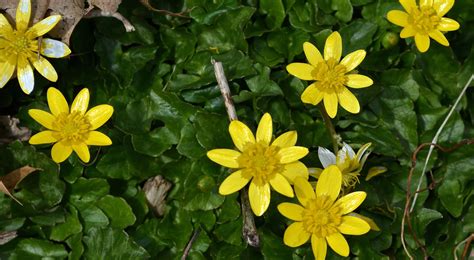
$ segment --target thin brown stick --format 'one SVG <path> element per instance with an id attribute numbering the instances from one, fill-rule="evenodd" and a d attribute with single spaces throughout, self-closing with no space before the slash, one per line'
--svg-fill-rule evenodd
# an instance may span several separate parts
<path id="1" fill-rule="evenodd" d="M 199 227 L 198 227 L 193 234 L 193 235 L 188 242 L 182 255 L 181 260 L 186 260 L 192 247 L 192 245 L 199 235 L 201 230 L 200 229 Z"/>
<path id="2" fill-rule="evenodd" d="M 434 147 L 445 153 L 451 152 L 459 148 L 464 145 L 474 144 L 474 139 L 468 139 L 460 142 L 450 147 L 446 148 L 435 143 L 424 143 L 418 146 L 414 152 L 413 152 L 411 160 L 412 164 L 409 173 L 407 181 L 406 201 L 405 205 L 404 214 L 402 219 L 401 228 L 401 241 L 406 254 L 411 259 L 413 259 L 409 252 L 404 238 L 405 234 L 405 222 L 417 245 L 422 250 L 424 255 L 424 259 L 428 259 L 428 254 L 423 244 L 419 241 L 411 223 L 410 206 L 412 195 L 411 190 L 410 192 L 413 174 L 417 163 L 417 159 L 418 153 L 422 150 L 427 147 Z M 424 190 L 417 190 L 413 193 L 418 194 Z M 431 178 L 434 180 L 434 177 Z"/>
<path id="3" fill-rule="evenodd" d="M 140 0 L 141 3 L 148 9 L 152 11 L 166 15 L 172 16 L 174 17 L 187 18 L 189 19 L 190 17 L 185 14 L 189 12 L 187 11 L 186 11 L 178 13 L 174 13 L 167 10 L 158 9 L 152 6 L 149 2 L 149 0 Z"/>
<path id="4" fill-rule="evenodd" d="M 260 239 L 256 228 L 254 219 L 252 211 L 250 206 L 248 194 L 248 188 L 243 188 L 240 193 L 241 203 L 241 207 L 243 218 L 243 224 L 242 235 L 244 239 L 250 246 L 255 247 L 260 247 Z M 223 67 L 221 62 L 215 61 L 214 59 L 210 60 L 214 67 L 215 74 L 219 88 L 221 92 L 229 119 L 231 121 L 238 120 L 237 114 L 233 103 L 230 91 Z"/>
<path id="5" fill-rule="evenodd" d="M 461 256 L 461 260 L 465 260 L 468 253 L 468 251 L 470 247 L 471 243 L 474 238 L 474 234 L 471 234 L 468 240 L 467 240 L 463 250 L 463 252 Z"/>

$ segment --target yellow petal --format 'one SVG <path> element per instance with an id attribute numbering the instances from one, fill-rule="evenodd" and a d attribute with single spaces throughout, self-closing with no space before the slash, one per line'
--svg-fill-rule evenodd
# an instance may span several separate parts
<path id="1" fill-rule="evenodd" d="M 309 64 L 303 63 L 292 63 L 288 65 L 287 64 L 286 70 L 292 75 L 300 79 L 305 80 L 312 80 L 315 78 L 312 76 L 312 72 L 315 68 Z"/>
<path id="2" fill-rule="evenodd" d="M 337 94 L 333 92 L 329 93 L 326 93 L 324 97 L 324 106 L 326 110 L 326 111 L 331 118 L 334 118 L 336 115 L 337 114 L 338 102 Z"/>
<path id="3" fill-rule="evenodd" d="M 338 167 L 334 165 L 332 165 L 325 169 L 324 169 L 319 178 L 316 187 L 316 194 L 319 198 L 319 196 L 329 196 L 333 202 L 335 201 L 339 195 L 341 187 L 342 181 L 342 174 Z"/>
<path id="4" fill-rule="evenodd" d="M 0 72 L 1 70 L 0 79 L 0 88 L 3 88 L 6 84 L 11 78 L 14 72 L 16 65 L 15 59 L 14 59 L 13 55 L 10 55 L 6 61 L 0 62 Z"/>
<path id="5" fill-rule="evenodd" d="M 453 6 L 455 1 L 453 0 L 434 0 L 433 7 L 436 11 L 437 13 L 440 17 L 445 15 Z"/>
<path id="6" fill-rule="evenodd" d="M 359 218 L 352 216 L 343 216 L 342 218 L 342 222 L 338 228 L 338 229 L 342 234 L 353 235 L 361 235 L 366 233 L 369 232 L 370 228 L 369 224 L 365 221 Z"/>
<path id="7" fill-rule="evenodd" d="M 233 141 L 235 146 L 241 151 L 243 151 L 246 144 L 249 143 L 255 143 L 255 138 L 253 134 L 249 128 L 243 123 L 237 120 L 233 120 L 229 125 L 229 132 Z"/>
<path id="8" fill-rule="evenodd" d="M 375 167 L 371 167 L 368 171 L 368 173 L 365 179 L 367 181 L 368 181 L 374 177 L 375 177 L 387 171 L 387 168 L 382 166 L 373 166 Z"/>
<path id="9" fill-rule="evenodd" d="M 346 87 L 342 88 L 342 91 L 337 93 L 338 99 L 339 104 L 346 110 L 351 113 L 359 113 L 360 109 L 360 106 L 358 101 L 354 94 L 350 92 Z"/>
<path id="10" fill-rule="evenodd" d="M 31 93 L 34 87 L 34 77 L 32 68 L 27 59 L 22 55 L 21 54 L 18 58 L 17 63 L 17 75 L 20 86 L 24 93 L 28 94 Z"/>
<path id="11" fill-rule="evenodd" d="M 417 8 L 416 1 L 414 0 L 399 0 L 400 3 L 407 12 L 410 13 L 413 8 Z"/>
<path id="12" fill-rule="evenodd" d="M 284 133 L 278 137 L 273 141 L 272 145 L 282 148 L 290 147 L 295 145 L 297 141 L 297 132 L 295 131 L 289 131 L 285 133 Z"/>
<path id="13" fill-rule="evenodd" d="M 327 242 L 332 249 L 339 255 L 347 257 L 349 254 L 349 246 L 346 240 L 342 234 L 337 232 L 333 234 L 326 237 Z"/>
<path id="14" fill-rule="evenodd" d="M 307 204 L 308 200 L 314 199 L 316 197 L 313 188 L 312 188 L 310 183 L 305 179 L 301 178 L 295 178 L 294 190 L 296 194 L 297 198 L 301 205 L 305 206 Z"/>
<path id="15" fill-rule="evenodd" d="M 53 143 L 59 141 L 54 137 L 53 133 L 55 132 L 51 131 L 43 131 L 34 135 L 29 139 L 29 143 L 33 145 L 44 144 Z"/>
<path id="16" fill-rule="evenodd" d="M 61 113 L 69 113 L 69 107 L 67 102 L 65 98 L 59 90 L 53 87 L 49 87 L 47 93 L 47 99 L 49 108 L 53 115 L 57 116 Z"/>
<path id="17" fill-rule="evenodd" d="M 420 7 L 432 7 L 433 3 L 433 0 L 420 0 Z"/>
<path id="18" fill-rule="evenodd" d="M 271 194 L 270 191 L 270 186 L 268 183 L 260 186 L 255 184 L 256 183 L 252 182 L 250 183 L 249 192 L 249 197 L 250 203 L 252 210 L 256 216 L 261 216 L 267 210 L 270 203 Z"/>
<path id="19" fill-rule="evenodd" d="M 85 115 L 88 118 L 91 125 L 91 129 L 89 130 L 94 130 L 100 127 L 108 121 L 112 115 L 114 110 L 112 106 L 108 105 L 99 105 L 90 109 Z"/>
<path id="20" fill-rule="evenodd" d="M 346 76 L 348 80 L 346 83 L 347 86 L 353 88 L 363 88 L 371 86 L 373 83 L 372 79 L 366 76 L 358 74 L 350 74 Z"/>
<path id="21" fill-rule="evenodd" d="M 90 159 L 90 155 L 89 150 L 87 145 L 83 143 L 75 145 L 72 146 L 72 147 L 75 152 L 83 162 L 88 163 Z"/>
<path id="22" fill-rule="evenodd" d="M 296 247 L 300 246 L 305 243 L 309 240 L 311 234 L 307 232 L 305 230 L 302 222 L 295 222 L 288 226 L 286 230 L 285 231 L 283 240 L 285 245 L 292 247 Z"/>
<path id="23" fill-rule="evenodd" d="M 416 46 L 420 52 L 424 53 L 425 52 L 429 49 L 430 44 L 430 40 L 428 35 L 416 34 L 415 37 L 415 42 Z"/>
<path id="24" fill-rule="evenodd" d="M 231 194 L 240 190 L 250 181 L 251 177 L 243 176 L 241 170 L 238 170 L 227 177 L 222 183 L 219 188 L 219 193 L 222 195 L 227 195 Z"/>
<path id="25" fill-rule="evenodd" d="M 4 15 L 0 13 L 0 33 L 5 34 L 13 32 L 13 30 L 10 24 Z"/>
<path id="26" fill-rule="evenodd" d="M 340 34 L 336 31 L 331 34 L 326 40 L 324 50 L 324 59 L 326 60 L 330 60 L 328 59 L 333 58 L 337 61 L 339 61 L 341 57 L 342 51 L 342 40 Z"/>
<path id="27" fill-rule="evenodd" d="M 49 61 L 41 56 L 37 56 L 33 57 L 28 58 L 38 72 L 44 77 L 49 80 L 49 81 L 56 82 L 58 78 L 58 76 L 54 68 Z"/>
<path id="28" fill-rule="evenodd" d="M 429 33 L 429 35 L 430 37 L 439 43 L 445 46 L 449 46 L 449 42 L 448 41 L 444 35 L 444 34 L 437 30 L 435 30 Z"/>
<path id="29" fill-rule="evenodd" d="M 273 130 L 272 125 L 272 119 L 269 113 L 265 113 L 262 118 L 261 118 L 257 129 L 256 136 L 256 141 L 259 142 L 263 142 L 268 145 L 270 144 L 272 137 Z"/>
<path id="30" fill-rule="evenodd" d="M 29 108 L 28 113 L 32 118 L 43 126 L 49 129 L 53 129 L 53 122 L 55 121 L 55 117 L 51 114 L 45 111 L 37 109 L 30 109 Z"/>
<path id="31" fill-rule="evenodd" d="M 103 146 L 107 146 L 112 144 L 112 142 L 110 138 L 106 135 L 100 132 L 96 131 L 91 131 L 90 133 L 89 131 L 88 137 L 85 142 L 88 145 Z"/>
<path id="32" fill-rule="evenodd" d="M 340 64 L 345 66 L 346 67 L 346 71 L 349 72 L 353 70 L 362 63 L 366 55 L 366 54 L 365 50 L 358 50 L 351 53 L 344 57 L 340 63 Z"/>
<path id="33" fill-rule="evenodd" d="M 309 63 L 315 67 L 321 62 L 323 61 L 323 58 L 321 54 L 317 48 L 312 44 L 309 42 L 305 42 L 303 45 L 303 49 L 306 57 Z"/>
<path id="34" fill-rule="evenodd" d="M 45 38 L 42 39 L 41 50 L 41 54 L 47 57 L 54 58 L 61 58 L 66 56 L 70 54 L 72 52 L 71 51 L 68 46 L 64 43 L 56 40 Z"/>
<path id="35" fill-rule="evenodd" d="M 407 13 L 402 11 L 396 10 L 392 10 L 387 13 L 387 19 L 392 23 L 396 25 L 404 27 L 408 25 L 408 17 L 409 17 Z"/>
<path id="36" fill-rule="evenodd" d="M 380 231 L 380 229 L 376 223 L 370 218 L 353 212 L 348 215 L 353 216 L 359 218 L 365 221 L 369 225 L 371 230 L 378 231 Z"/>
<path id="37" fill-rule="evenodd" d="M 284 165 L 284 169 L 282 173 L 281 174 L 288 180 L 290 184 L 294 183 L 295 178 L 300 177 L 307 180 L 309 176 L 308 170 L 306 166 L 302 162 L 298 161 L 297 162 L 286 164 Z"/>
<path id="38" fill-rule="evenodd" d="M 443 17 L 438 25 L 437 29 L 441 31 L 453 31 L 458 30 L 460 26 L 458 22 L 452 19 Z"/>
<path id="39" fill-rule="evenodd" d="M 30 0 L 20 0 L 16 11 L 16 29 L 19 31 L 25 31 L 28 27 L 30 18 L 31 10 L 31 5 Z"/>
<path id="40" fill-rule="evenodd" d="M 289 219 L 295 221 L 302 221 L 303 219 L 303 214 L 304 208 L 301 206 L 297 204 L 291 203 L 282 203 L 277 206 L 278 211 L 284 216 Z"/>
<path id="41" fill-rule="evenodd" d="M 237 160 L 241 153 L 237 151 L 229 149 L 214 149 L 212 150 L 207 152 L 207 157 L 211 160 L 223 166 L 231 168 L 239 168 L 239 164 Z"/>
<path id="42" fill-rule="evenodd" d="M 55 144 L 54 144 L 52 148 L 51 153 L 52 158 L 56 163 L 60 163 L 67 159 L 71 154 L 73 150 L 71 146 L 67 146 L 62 143 L 63 142 L 59 142 Z"/>
<path id="43" fill-rule="evenodd" d="M 77 111 L 82 115 L 84 115 L 86 112 L 88 107 L 90 95 L 89 94 L 89 90 L 86 88 L 84 88 L 78 93 L 73 102 L 71 106 L 71 114 L 73 111 Z"/>
<path id="44" fill-rule="evenodd" d="M 317 260 L 324 260 L 326 256 L 327 250 L 327 244 L 325 239 L 324 238 L 320 238 L 314 235 L 312 235 L 311 238 L 312 250 L 314 255 Z"/>
<path id="45" fill-rule="evenodd" d="M 293 189 L 292 188 L 287 179 L 280 174 L 276 173 L 278 174 L 275 174 L 274 178 L 270 179 L 270 181 L 269 181 L 272 188 L 279 193 L 283 195 L 291 198 L 294 197 Z"/>
<path id="46" fill-rule="evenodd" d="M 337 200 L 336 205 L 341 208 L 341 214 L 346 214 L 351 212 L 361 205 L 363 201 L 364 201 L 366 197 L 366 193 L 362 191 L 356 191 L 358 192 L 353 192 L 348 194 Z"/>
<path id="47" fill-rule="evenodd" d="M 414 26 L 408 26 L 404 28 L 403 28 L 401 32 L 400 33 L 400 37 L 402 38 L 406 38 L 413 37 L 416 33 L 416 32 L 413 27 Z"/>
<path id="48" fill-rule="evenodd" d="M 280 163 L 282 164 L 291 163 L 296 161 L 302 158 L 308 154 L 308 149 L 304 147 L 294 146 L 290 147 L 283 148 L 277 153 L 280 157 Z"/>
<path id="49" fill-rule="evenodd" d="M 42 36 L 48 32 L 55 27 L 57 23 L 61 20 L 61 16 L 59 15 L 53 15 L 46 18 L 35 24 L 29 29 L 28 28 L 27 35 L 31 38 L 36 38 Z"/>
<path id="50" fill-rule="evenodd" d="M 324 96 L 324 92 L 320 91 L 316 86 L 316 83 L 312 83 L 312 84 L 308 86 L 302 94 L 301 97 L 302 102 L 314 105 L 316 105 L 322 100 Z"/>

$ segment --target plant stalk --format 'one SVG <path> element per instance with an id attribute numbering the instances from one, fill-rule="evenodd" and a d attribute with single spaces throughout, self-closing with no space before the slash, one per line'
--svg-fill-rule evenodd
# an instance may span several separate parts
<path id="1" fill-rule="evenodd" d="M 328 132 L 329 132 L 333 146 L 333 151 L 336 156 L 339 149 L 339 146 L 338 141 L 339 137 L 330 118 L 322 104 L 320 104 L 319 107 L 321 113 L 323 118 L 324 123 Z"/>

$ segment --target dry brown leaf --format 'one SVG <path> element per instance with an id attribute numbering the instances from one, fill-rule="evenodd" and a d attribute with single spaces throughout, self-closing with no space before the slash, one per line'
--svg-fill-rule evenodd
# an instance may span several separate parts
<path id="1" fill-rule="evenodd" d="M 58 14 L 62 16 L 62 20 L 58 24 L 53 30 L 48 33 L 53 37 L 60 38 L 65 43 L 69 45 L 71 35 L 79 21 L 83 18 L 90 18 L 103 16 L 108 17 L 113 17 L 120 20 L 123 24 L 127 32 L 134 31 L 134 27 L 127 19 L 117 12 L 118 8 L 122 1 L 123 0 L 87 0 L 89 7 L 85 9 L 85 0 L 31 0 L 32 5 L 33 23 L 34 23 L 51 14 Z M 15 16 L 16 9 L 19 0 L 3 0 L 0 9 L 5 11 L 8 15 L 10 20 L 13 21 Z"/>
<path id="2" fill-rule="evenodd" d="M 0 176 L 0 192 L 1 192 L 9 196 L 21 205 L 22 205 L 11 193 L 18 184 L 26 177 L 30 174 L 41 169 L 35 168 L 29 166 L 25 166 L 11 172 L 4 176 Z"/>
<path id="3" fill-rule="evenodd" d="M 7 243 L 17 237 L 17 232 L 15 231 L 9 231 L 5 232 L 0 232 L 0 245 L 3 245 Z"/>
<path id="4" fill-rule="evenodd" d="M 17 140 L 24 141 L 28 140 L 31 136 L 31 130 L 25 127 L 20 127 L 18 126 L 20 121 L 16 118 L 8 116 L 0 116 L 0 144 L 7 144 L 13 141 Z"/>
<path id="5" fill-rule="evenodd" d="M 166 203 L 165 199 L 169 190 L 173 185 L 162 177 L 163 176 L 158 175 L 147 180 L 143 187 L 147 201 L 149 205 L 157 216 L 163 216 L 164 214 Z"/>

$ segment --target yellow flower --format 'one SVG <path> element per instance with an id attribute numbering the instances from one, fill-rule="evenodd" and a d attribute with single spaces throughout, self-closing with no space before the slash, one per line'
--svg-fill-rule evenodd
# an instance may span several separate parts
<path id="1" fill-rule="evenodd" d="M 239 151 L 228 149 L 216 149 L 212 150 L 207 153 L 208 158 L 221 165 L 238 170 L 234 172 L 223 181 L 219 188 L 219 194 L 226 195 L 239 191 L 250 182 L 249 193 L 250 205 L 255 215 L 260 216 L 267 210 L 270 202 L 270 186 L 276 191 L 286 196 L 290 197 L 294 196 L 291 185 L 296 177 L 300 177 L 304 179 L 308 179 L 308 171 L 305 165 L 297 160 L 307 155 L 308 149 L 304 147 L 295 146 L 297 139 L 297 133 L 294 131 L 287 132 L 281 135 L 272 142 L 272 118 L 267 112 L 260 120 L 255 137 L 249 128 L 243 123 L 237 120 L 232 121 L 229 126 L 229 130 L 232 140 Z"/>
<path id="2" fill-rule="evenodd" d="M 429 49 L 430 41 L 430 37 L 439 43 L 445 46 L 450 46 L 448 41 L 442 32 L 453 31 L 459 29 L 460 25 L 453 19 L 443 17 L 452 7 L 454 4 L 454 0 L 421 0 L 418 8 L 415 0 L 399 0 L 400 4 L 402 5 L 406 12 L 395 10 L 389 11 L 387 14 L 387 19 L 391 22 L 404 28 L 403 29 L 400 34 L 400 38 L 408 38 L 414 36 L 416 46 L 420 52 L 425 52 Z"/>
<path id="3" fill-rule="evenodd" d="M 322 100 L 328 114 L 332 119 L 337 115 L 338 103 L 346 110 L 352 113 L 358 113 L 361 109 L 357 98 L 345 87 L 358 88 L 366 88 L 374 83 L 369 77 L 363 75 L 348 73 L 354 70 L 363 60 L 366 54 L 365 50 L 358 50 L 349 54 L 341 60 L 342 48 L 342 40 L 339 32 L 334 32 L 327 38 L 324 49 L 324 58 L 316 47 L 309 42 L 305 42 L 303 46 L 304 52 L 309 63 L 291 63 L 286 68 L 291 75 L 304 80 L 313 80 L 317 81 L 307 87 L 301 96 L 301 100 L 305 103 L 316 105 Z"/>
<path id="4" fill-rule="evenodd" d="M 4 16 L 0 13 L 0 88 L 3 88 L 12 76 L 16 67 L 18 81 L 22 90 L 27 94 L 31 93 L 34 87 L 34 78 L 32 66 L 44 77 L 53 82 L 57 81 L 58 76 L 53 66 L 44 58 L 41 55 L 52 58 L 60 58 L 69 55 L 71 51 L 66 44 L 55 40 L 46 38 L 42 39 L 40 45 L 37 39 L 51 30 L 61 19 L 61 15 L 53 15 L 48 17 L 28 28 L 31 12 L 31 5 L 30 0 L 20 0 L 16 13 L 16 30 L 12 27 Z"/>
<path id="5" fill-rule="evenodd" d="M 338 168 L 334 165 L 325 169 L 321 174 L 314 191 L 310 183 L 302 178 L 295 179 L 295 193 L 301 205 L 290 203 L 282 203 L 278 205 L 278 209 L 281 214 L 291 220 L 297 221 L 288 226 L 284 234 L 284 243 L 291 247 L 297 247 L 305 243 L 311 238 L 312 249 L 314 255 L 318 260 L 325 259 L 327 248 L 327 244 L 338 254 L 344 256 L 349 256 L 349 246 L 346 240 L 342 234 L 351 235 L 361 235 L 367 233 L 370 229 L 369 224 L 360 217 L 348 215 L 360 205 L 366 197 L 366 193 L 361 191 L 348 194 L 338 199 L 341 187 L 342 175 Z"/>
<path id="6" fill-rule="evenodd" d="M 359 182 L 358 178 L 368 156 L 369 156 L 370 152 L 368 149 L 372 144 L 370 143 L 365 144 L 358 150 L 357 155 L 349 144 L 344 143 L 342 149 L 338 150 L 337 156 L 326 148 L 320 147 L 318 149 L 318 156 L 323 167 L 326 168 L 332 165 L 336 165 L 342 174 L 342 184 L 344 188 L 353 188 L 355 184 Z M 312 168 L 310 171 L 311 176 L 318 178 L 322 171 L 322 169 L 316 168 Z"/>
<path id="7" fill-rule="evenodd" d="M 52 148 L 51 155 L 54 161 L 58 163 L 62 162 L 68 158 L 73 150 L 83 162 L 89 162 L 90 156 L 88 145 L 106 146 L 112 144 L 110 138 L 104 134 L 95 130 L 103 125 L 113 115 L 113 107 L 109 105 L 99 105 L 94 107 L 87 111 L 89 100 L 89 91 L 86 87 L 80 91 L 69 108 L 67 101 L 58 89 L 50 87 L 47 92 L 47 99 L 51 114 L 43 110 L 33 109 L 28 110 L 29 115 L 48 130 L 43 131 L 36 134 L 30 138 L 29 143 L 33 145 L 55 143 Z"/>

